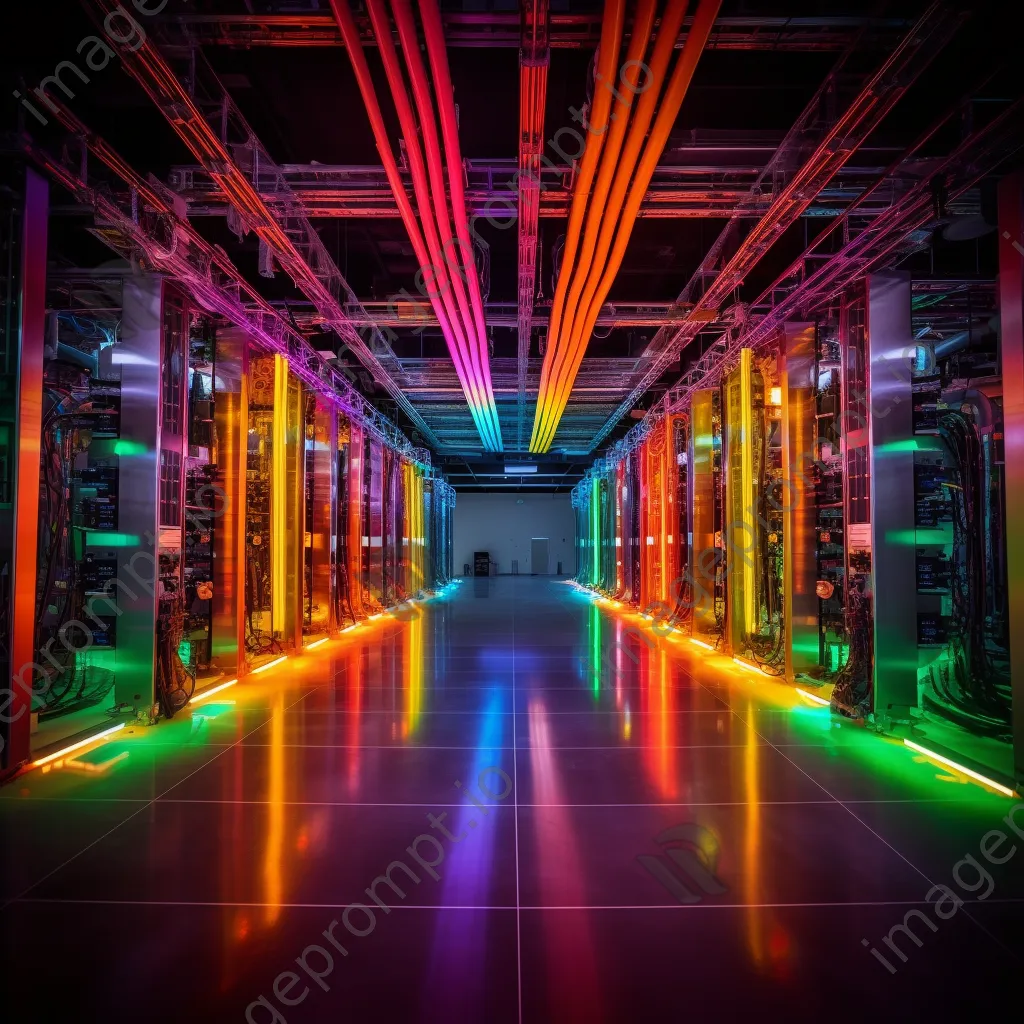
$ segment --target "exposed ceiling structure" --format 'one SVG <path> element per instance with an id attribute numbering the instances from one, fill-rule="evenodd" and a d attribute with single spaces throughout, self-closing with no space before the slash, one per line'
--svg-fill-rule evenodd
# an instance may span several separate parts
<path id="1" fill-rule="evenodd" d="M 285 349 L 305 352 L 309 373 L 328 374 L 395 422 L 449 472 L 456 487 L 569 489 L 597 453 L 713 365 L 717 353 L 784 320 L 808 315 L 857 274 L 887 261 L 934 257 L 935 224 L 983 213 L 982 176 L 999 165 L 1017 129 L 994 56 L 976 45 L 983 13 L 955 3 L 843 4 L 594 0 L 470 0 L 411 4 L 408 0 L 139 0 L 158 13 L 137 15 L 146 40 L 119 48 L 117 66 L 51 81 L 43 119 L 22 111 L 22 146 L 51 167 L 71 197 L 62 212 L 112 249 L 187 278 L 225 317 L 245 320 Z M 607 164 L 587 145 L 585 124 L 601 106 L 599 42 L 615 13 L 616 56 L 605 49 L 605 64 L 662 59 L 664 77 L 688 62 L 686 82 L 674 99 L 619 105 L 637 128 L 609 134 Z M 120 6 L 113 0 L 87 0 L 56 28 L 29 90 Z M 548 363 L 552 414 L 536 412 Z"/>

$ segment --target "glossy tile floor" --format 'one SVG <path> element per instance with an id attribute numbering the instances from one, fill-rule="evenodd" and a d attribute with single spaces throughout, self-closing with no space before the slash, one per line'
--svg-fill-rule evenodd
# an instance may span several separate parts
<path id="1" fill-rule="evenodd" d="M 904 748 L 800 703 L 794 692 L 676 638 L 630 641 L 624 630 L 644 625 L 556 581 L 522 577 L 464 581 L 404 623 L 385 618 L 236 687 L 168 724 L 119 736 L 68 767 L 27 773 L 0 790 L 4 1021 L 376 1022 L 657 1022 L 684 1019 L 822 1021 L 972 1020 L 1014 998 L 1024 944 L 1024 851 L 998 866 L 979 854 L 985 833 L 1000 827 L 1009 837 L 997 857 L 1024 843 L 1024 806 L 1015 833 L 1002 820 L 1015 803 L 948 775 Z M 945 903 L 925 902 L 934 883 L 951 887 Z"/>

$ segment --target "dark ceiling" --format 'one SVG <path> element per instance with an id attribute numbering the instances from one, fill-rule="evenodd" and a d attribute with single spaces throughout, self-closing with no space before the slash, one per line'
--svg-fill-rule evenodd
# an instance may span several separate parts
<path id="1" fill-rule="evenodd" d="M 649 347 L 661 325 L 674 323 L 672 308 L 742 199 L 837 64 L 843 64 L 820 108 L 814 131 L 833 123 L 929 5 L 923 2 L 763 3 L 725 0 L 710 47 L 703 54 L 649 193 L 659 189 L 637 223 L 553 449 L 532 479 L 500 479 L 501 460 L 481 454 L 442 335 L 433 323 L 418 331 L 395 323 L 394 351 L 402 368 L 398 387 L 439 441 L 434 459 L 451 467 L 456 486 L 570 487 L 592 456 L 634 422 L 622 405 L 652 365 Z M 158 16 L 141 20 L 175 72 L 187 78 L 191 49 L 230 95 L 264 148 L 302 196 L 311 223 L 350 287 L 374 318 L 403 287 L 413 293 L 417 264 L 403 224 L 393 212 L 365 215 L 333 197 L 331 189 L 355 193 L 383 180 L 368 118 L 325 0 L 169 0 Z M 112 62 L 66 101 L 79 119 L 109 142 L 136 171 L 172 185 L 188 201 L 190 219 L 203 236 L 225 249 L 248 280 L 314 338 L 318 349 L 334 348 L 352 380 L 418 444 L 431 445 L 401 406 L 333 335 L 321 332 L 315 307 L 283 273 L 261 277 L 257 237 L 232 231 L 224 199 L 137 82 Z M 834 218 L 903 153 L 926 126 L 974 87 L 973 117 L 984 117 L 984 101 L 1005 101 L 1012 71 L 998 72 L 1013 43 L 993 30 L 992 15 L 973 3 L 970 16 L 915 77 L 908 91 L 862 142 L 840 171 L 746 273 L 733 299 L 752 303 Z M 516 168 L 519 141 L 520 17 L 513 2 L 442 2 L 469 197 L 499 193 Z M 62 145 L 59 125 L 43 128 L 25 116 L 10 90 L 31 88 L 94 31 L 94 0 L 79 3 L 20 5 L 6 17 L 7 124 L 21 125 L 52 148 Z M 496 392 L 509 461 L 523 461 L 515 452 L 518 233 L 514 222 L 506 229 L 482 226 L 491 254 L 486 286 Z M 544 136 L 574 125 L 569 109 L 584 104 L 602 4 L 553 0 Z M 527 381 L 530 418 L 553 284 L 553 254 L 565 229 L 571 167 L 550 147 L 539 226 L 535 309 Z M 50 246 L 55 260 L 91 266 L 111 256 L 84 228 L 91 225 L 91 210 L 67 198 Z M 725 327 L 712 321 L 664 366 L 633 403 L 645 409 Z M 873 202 L 880 212 L 931 167 L 903 165 Z M 932 158 L 952 150 L 970 126 L 955 116 L 916 156 Z M 684 194 L 711 190 L 723 196 L 714 216 Z M 768 180 L 760 216 L 799 161 Z M 388 90 L 376 49 L 366 49 L 381 96 Z M 400 135 L 392 105 L 383 105 L 393 146 Z M 986 257 L 983 243 L 971 248 L 976 271 Z M 933 268 L 934 250 L 909 257 Z"/>

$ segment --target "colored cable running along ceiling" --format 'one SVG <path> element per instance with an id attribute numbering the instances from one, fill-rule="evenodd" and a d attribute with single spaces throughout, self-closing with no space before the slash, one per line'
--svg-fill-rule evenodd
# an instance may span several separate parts
<path id="1" fill-rule="evenodd" d="M 415 16 L 408 0 L 392 0 L 391 7 L 405 64 L 400 61 L 385 0 L 367 0 L 368 11 L 401 127 L 413 185 L 414 209 L 399 173 L 349 0 L 330 0 L 353 67 L 386 174 L 421 269 L 423 285 L 441 327 L 485 450 L 502 451 L 502 440 L 491 380 L 483 302 L 466 212 L 462 163 L 452 86 L 437 0 L 422 0 L 418 5 L 428 60 L 424 63 Z"/>
<path id="2" fill-rule="evenodd" d="M 609 0 L 604 7 L 593 100 L 584 122 L 588 133 L 574 189 L 562 261 L 554 297 L 530 447 L 533 454 L 549 451 L 598 316 L 620 267 L 638 212 L 717 16 L 721 0 L 700 0 L 689 32 L 671 74 L 667 74 L 687 8 L 687 0 L 667 0 L 652 48 L 648 55 L 657 12 L 657 0 L 638 0 L 625 59 L 619 64 L 626 0 Z"/>

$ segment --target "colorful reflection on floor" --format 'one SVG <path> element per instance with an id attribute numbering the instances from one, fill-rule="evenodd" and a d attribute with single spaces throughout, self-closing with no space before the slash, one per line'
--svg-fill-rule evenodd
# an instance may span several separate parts
<path id="1" fill-rule="evenodd" d="M 6 993 L 25 993 L 16 1021 L 91 1020 L 306 1022 L 331 1021 L 658 1022 L 697 1011 L 723 1019 L 855 1020 L 869 1011 L 888 1021 L 915 1015 L 949 1020 L 1007 995 L 1023 942 L 1024 877 L 1019 857 L 999 867 L 978 854 L 985 834 L 999 827 L 1014 842 L 1024 842 L 1024 808 L 1007 824 L 1014 801 L 846 721 L 788 688 L 674 636 L 655 637 L 649 622 L 554 581 L 522 577 L 473 581 L 419 607 L 407 621 L 384 617 L 226 690 L 155 729 L 127 728 L 0 788 L 0 873 Z M 949 886 L 962 902 L 944 919 L 926 897 L 935 883 Z M 964 866 L 969 853 L 991 882 Z"/>

